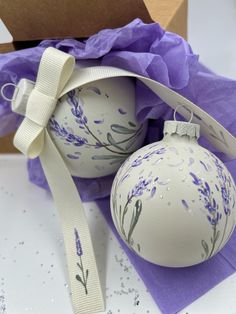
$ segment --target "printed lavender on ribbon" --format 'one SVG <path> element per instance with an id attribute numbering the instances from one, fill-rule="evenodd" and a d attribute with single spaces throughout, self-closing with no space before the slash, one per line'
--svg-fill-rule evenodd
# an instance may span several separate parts
<path id="1" fill-rule="evenodd" d="M 77 267 L 78 265 L 81 274 L 77 274 L 76 277 L 76 278 L 83 286 L 86 294 L 88 294 L 87 284 L 88 282 L 89 271 L 87 268 L 85 271 L 82 259 L 83 251 L 80 239 L 79 234 L 76 228 L 74 228 L 75 241 L 76 247 L 76 252 L 79 258 L 79 262 L 77 262 Z"/>

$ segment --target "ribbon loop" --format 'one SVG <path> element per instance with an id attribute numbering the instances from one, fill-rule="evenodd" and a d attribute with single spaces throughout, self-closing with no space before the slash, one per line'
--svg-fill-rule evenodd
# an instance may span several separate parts
<path id="1" fill-rule="evenodd" d="M 74 57 L 61 51 L 51 47 L 49 47 L 44 52 L 40 62 L 40 69 L 37 76 L 36 84 L 36 88 L 41 92 L 45 94 L 53 97 L 58 98 L 61 92 L 72 75 L 75 64 L 75 60 Z M 47 83 L 50 82 L 50 84 Z"/>
<path id="2" fill-rule="evenodd" d="M 19 127 L 15 135 L 13 142 L 14 146 L 18 148 L 23 154 L 30 158 L 35 158 L 39 156 L 43 149 L 44 143 L 44 136 L 43 128 L 36 123 L 32 122 L 29 118 L 25 118 Z"/>

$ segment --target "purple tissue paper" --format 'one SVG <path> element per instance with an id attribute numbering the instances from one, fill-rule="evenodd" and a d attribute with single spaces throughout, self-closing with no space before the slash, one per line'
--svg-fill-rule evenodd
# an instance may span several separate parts
<path id="1" fill-rule="evenodd" d="M 183 38 L 176 34 L 164 31 L 157 23 L 145 24 L 138 19 L 121 28 L 103 30 L 84 41 L 78 41 L 73 39 L 57 40 L 44 40 L 37 47 L 0 55 L 0 86 L 7 82 L 17 83 L 23 77 L 35 80 L 40 59 L 45 48 L 51 46 L 75 56 L 76 61 L 98 59 L 101 65 L 108 65 L 123 68 L 154 79 L 177 91 L 204 109 L 222 124 L 232 133 L 236 136 L 236 127 L 234 110 L 236 95 L 236 82 L 214 74 L 199 63 L 197 55 L 193 53 L 191 47 Z M 146 143 L 161 139 L 163 121 L 172 117 L 173 111 L 145 86 L 141 82 L 137 82 L 136 91 L 137 100 L 136 107 L 137 116 L 140 121 L 151 119 Z M 75 178 L 75 182 L 84 201 L 95 199 L 109 195 L 113 176 L 103 178 L 90 179 Z M 0 137 L 14 130 L 21 121 L 21 117 L 11 111 L 9 103 L 0 98 Z M 29 160 L 29 176 L 30 180 L 41 187 L 48 188 L 39 160 Z M 202 137 L 200 143 L 214 152 L 214 148 Z M 225 160 L 226 156 L 220 156 Z"/>
<path id="2" fill-rule="evenodd" d="M 175 314 L 198 298 L 226 278 L 235 272 L 236 268 L 236 232 L 235 230 L 230 240 L 221 252 L 211 259 L 195 266 L 180 268 L 171 268 L 158 266 L 147 261 L 138 256 L 126 246 L 124 244 L 117 232 L 112 221 L 109 204 L 109 198 L 105 198 L 96 202 L 121 244 L 123 248 L 136 270 L 139 274 L 159 308 L 164 314 Z"/>
<path id="3" fill-rule="evenodd" d="M 73 39 L 43 41 L 37 47 L 0 55 L 0 86 L 9 82 L 17 83 L 22 77 L 35 80 L 40 59 L 43 52 L 46 47 L 52 46 L 75 56 L 77 62 L 84 60 L 98 59 L 101 65 L 109 65 L 126 69 L 156 80 L 176 91 L 192 101 L 206 111 L 222 124 L 227 130 L 236 136 L 236 117 L 235 110 L 236 88 L 236 81 L 216 75 L 199 63 L 198 58 L 186 41 L 177 34 L 166 32 L 156 23 L 144 24 L 141 20 L 137 19 L 122 28 L 104 30 L 84 41 L 77 41 Z M 224 249 L 209 261 L 196 266 L 179 269 L 166 268 L 157 266 L 143 260 L 132 252 L 121 242 L 124 249 L 145 283 L 163 314 L 174 314 L 189 304 L 235 271 L 236 265 L 236 231 L 230 241 Z M 161 139 L 164 119 L 172 119 L 173 111 L 152 92 L 140 82 L 136 83 L 136 111 L 137 117 L 141 122 L 149 118 L 149 126 L 145 144 Z M 109 176 L 101 179 L 91 179 L 73 178 L 83 200 L 91 200 L 105 197 L 109 195 L 113 177 Z M 9 103 L 0 98 L 0 137 L 15 130 L 21 121 L 21 117 L 11 111 Z M 49 189 L 38 159 L 28 161 L 29 176 L 30 180 L 41 187 Z M 226 156 L 218 152 L 202 137 L 199 143 L 218 154 L 236 179 L 236 160 L 229 161 Z M 97 201 L 111 228 L 116 232 L 111 220 L 108 197 Z"/>

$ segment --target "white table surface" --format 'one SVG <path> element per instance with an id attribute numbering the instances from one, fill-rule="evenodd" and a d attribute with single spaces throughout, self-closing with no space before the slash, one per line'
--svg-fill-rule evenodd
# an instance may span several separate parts
<path id="1" fill-rule="evenodd" d="M 0 313 L 9 314 L 73 314 L 70 302 L 70 292 L 68 287 L 65 255 L 57 213 L 50 195 L 45 191 L 29 182 L 26 167 L 26 158 L 20 155 L 0 155 Z M 104 314 L 123 313 L 134 314 L 158 313 L 156 306 L 146 288 L 129 261 L 96 205 L 92 202 L 84 204 L 95 248 L 96 257 L 101 280 L 105 292 L 107 308 Z"/>
<path id="2" fill-rule="evenodd" d="M 16 156 L 0 156 L 0 314 L 72 314 L 66 275 L 66 264 L 62 242 L 62 237 L 54 204 L 45 191 L 33 185 L 28 182 L 25 157 Z M 100 213 L 95 203 L 86 203 L 85 206 L 88 218 L 93 234 L 96 238 L 95 249 L 102 281 L 106 297 L 107 308 L 104 313 L 111 314 L 119 313 L 124 314 L 160 314 L 160 312 L 131 264 Z M 200 60 L 214 71 L 222 75 L 236 79 L 236 39 L 235 35 L 236 23 L 236 0 L 221 1 L 211 0 L 189 0 L 189 41 L 195 52 L 200 54 Z M 235 273 L 183 310 L 180 314 L 236 314 L 236 275 Z"/>

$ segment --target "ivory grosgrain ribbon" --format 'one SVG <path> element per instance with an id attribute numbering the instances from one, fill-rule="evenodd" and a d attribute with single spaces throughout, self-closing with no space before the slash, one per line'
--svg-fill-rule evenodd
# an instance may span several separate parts
<path id="1" fill-rule="evenodd" d="M 85 84 L 93 82 L 98 80 L 124 76 L 138 79 L 146 85 L 166 103 L 174 109 L 179 108 L 179 112 L 188 120 L 190 110 L 193 115 L 192 122 L 200 123 L 202 133 L 214 146 L 231 157 L 236 159 L 236 138 L 225 129 L 222 125 L 200 108 L 176 92 L 153 80 L 128 71 L 112 67 L 106 67 L 102 66 L 85 68 L 73 72 L 74 62 L 73 57 L 54 48 L 47 48 L 42 57 L 35 86 L 29 97 L 26 108 L 25 118 L 19 128 L 14 139 L 14 145 L 30 158 L 39 157 L 60 215 L 67 257 L 70 282 L 72 294 L 72 301 L 75 314 L 95 313 L 104 310 L 104 303 L 89 231 L 81 200 L 68 170 L 62 157 L 55 146 L 46 128 L 48 121 L 54 110 L 58 99 L 68 92 Z M 81 272 L 78 276 L 78 266 Z"/>
<path id="2" fill-rule="evenodd" d="M 68 269 L 72 296 L 72 302 L 75 314 L 97 313 L 104 310 L 104 302 L 88 225 L 81 200 L 70 174 L 63 159 L 51 139 L 46 127 L 51 116 L 54 110 L 59 96 L 73 72 L 75 62 L 73 57 L 53 48 L 47 48 L 42 57 L 35 86 L 29 97 L 26 108 L 25 117 L 16 134 L 14 140 L 14 145 L 27 156 L 31 158 L 39 157 L 59 213 L 61 221 L 67 258 Z"/>
<path id="3" fill-rule="evenodd" d="M 138 79 L 156 94 L 161 99 L 174 110 L 177 109 L 180 114 L 188 121 L 189 119 L 190 113 L 193 114 L 192 123 L 198 123 L 201 127 L 201 134 L 205 136 L 213 146 L 215 146 L 219 151 L 224 153 L 233 159 L 236 158 L 236 138 L 217 121 L 205 111 L 181 95 L 160 83 L 151 79 L 126 70 L 108 66 L 97 66 L 95 67 L 84 68 L 77 71 L 73 72 L 72 77 L 63 91 L 62 96 L 72 89 L 98 80 L 124 76 Z"/>

